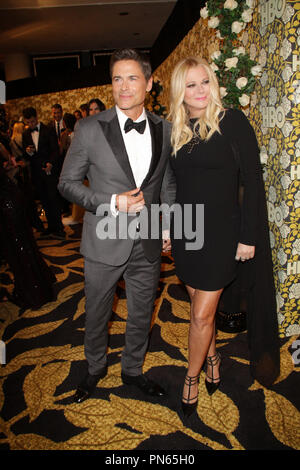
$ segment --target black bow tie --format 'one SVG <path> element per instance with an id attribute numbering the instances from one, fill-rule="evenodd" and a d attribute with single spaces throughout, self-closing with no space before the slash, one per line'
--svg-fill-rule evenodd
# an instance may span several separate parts
<path id="1" fill-rule="evenodd" d="M 33 133 L 34 132 L 39 132 L 38 129 L 38 127 L 36 127 L 30 131 Z"/>
<path id="2" fill-rule="evenodd" d="M 128 118 L 126 122 L 124 127 L 125 133 L 126 133 L 132 130 L 132 129 L 136 129 L 140 134 L 143 134 L 145 130 L 146 124 L 146 120 L 141 121 L 139 122 L 135 122 L 130 118 Z"/>

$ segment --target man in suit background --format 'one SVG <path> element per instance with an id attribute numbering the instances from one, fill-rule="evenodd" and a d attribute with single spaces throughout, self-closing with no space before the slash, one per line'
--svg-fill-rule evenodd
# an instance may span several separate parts
<path id="1" fill-rule="evenodd" d="M 49 125 L 54 128 L 57 136 L 58 142 L 60 141 L 60 137 L 65 128 L 63 118 L 63 111 L 62 106 L 58 103 L 57 103 L 53 105 L 51 109 L 52 115 L 53 120 L 51 121 Z"/>
<path id="2" fill-rule="evenodd" d="M 116 107 L 79 121 L 61 173 L 59 188 L 64 197 L 86 209 L 84 218 L 81 251 L 85 259 L 86 320 L 84 345 L 88 368 L 87 374 L 79 385 L 74 398 L 75 402 L 81 402 L 90 396 L 99 380 L 107 374 L 107 358 L 108 322 L 111 316 L 113 300 L 118 280 L 123 276 L 126 286 L 128 314 L 124 348 L 121 361 L 123 383 L 135 386 L 152 396 L 163 396 L 165 391 L 141 372 L 147 348 L 152 314 L 160 274 L 162 239 L 139 236 L 141 216 L 146 212 L 148 218 L 152 205 L 161 202 L 171 206 L 175 199 L 175 180 L 168 161 L 171 152 L 170 139 L 170 123 L 144 110 L 145 95 L 152 88 L 151 66 L 149 60 L 133 49 L 124 49 L 113 54 L 111 61 L 112 88 Z M 106 222 L 114 221 L 117 225 L 116 236 L 105 237 L 99 228 Z M 164 248 L 169 250 L 170 240 L 164 239 Z M 89 181 L 89 188 L 82 183 L 86 175 Z M 133 229 L 133 236 L 128 236 L 129 228 Z"/>
<path id="3" fill-rule="evenodd" d="M 55 103 L 51 109 L 53 119 L 49 122 L 48 126 L 53 129 L 54 129 L 56 134 L 60 151 L 59 156 L 61 157 L 57 161 L 57 171 L 58 175 L 60 174 L 62 167 L 65 154 L 63 154 L 61 147 L 62 142 L 61 141 L 64 134 L 66 130 L 66 126 L 63 117 L 63 109 L 60 103 Z M 60 194 L 59 197 L 62 215 L 66 216 L 70 215 L 70 205 L 68 201 L 64 199 Z"/>
<path id="4" fill-rule="evenodd" d="M 23 110 L 23 116 L 25 124 L 29 127 L 24 131 L 22 140 L 23 142 L 23 149 L 25 158 L 30 161 L 31 175 L 32 181 L 36 191 L 37 196 L 41 202 L 44 209 L 48 224 L 48 227 L 44 235 L 60 239 L 65 239 L 65 234 L 61 220 L 61 212 L 59 198 L 59 194 L 57 188 L 58 175 L 57 174 L 57 163 L 59 156 L 59 151 L 57 139 L 54 130 L 49 128 L 41 122 L 38 121 L 37 113 L 35 108 L 30 107 Z"/>

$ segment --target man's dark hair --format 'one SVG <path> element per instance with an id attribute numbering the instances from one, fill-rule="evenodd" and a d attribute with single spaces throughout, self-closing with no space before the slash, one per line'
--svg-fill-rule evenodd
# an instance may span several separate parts
<path id="1" fill-rule="evenodd" d="M 71 130 L 72 132 L 74 129 L 74 127 L 76 122 L 76 118 L 73 114 L 69 113 L 65 113 L 63 116 L 63 120 L 66 127 L 66 128 Z"/>
<path id="2" fill-rule="evenodd" d="M 88 103 L 84 103 L 80 105 L 79 108 L 80 110 L 84 110 L 88 113 L 89 112 L 89 108 Z"/>
<path id="3" fill-rule="evenodd" d="M 37 118 L 37 113 L 36 109 L 32 107 L 29 107 L 24 109 L 22 114 L 25 119 L 29 119 L 33 117 Z"/>
<path id="4" fill-rule="evenodd" d="M 89 107 L 92 103 L 96 103 L 99 108 L 100 112 L 105 110 L 106 108 L 104 104 L 101 100 L 97 98 L 94 98 L 89 101 L 88 105 Z"/>
<path id="5" fill-rule="evenodd" d="M 147 81 L 149 80 L 152 74 L 152 69 L 150 61 L 146 55 L 134 49 L 125 48 L 125 49 L 116 50 L 112 55 L 110 61 L 110 74 L 112 78 L 112 73 L 113 67 L 116 62 L 123 60 L 133 60 L 139 63 L 140 66 Z"/>
<path id="6" fill-rule="evenodd" d="M 53 105 L 52 104 L 52 109 L 60 109 L 58 110 L 62 111 L 62 106 L 60 104 L 56 103 Z"/>

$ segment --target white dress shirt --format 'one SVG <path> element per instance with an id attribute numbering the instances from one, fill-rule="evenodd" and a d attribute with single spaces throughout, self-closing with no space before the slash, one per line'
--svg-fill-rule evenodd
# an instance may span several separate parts
<path id="1" fill-rule="evenodd" d="M 55 121 L 55 128 L 57 136 L 59 135 L 59 137 L 61 133 L 61 132 L 64 127 L 64 123 L 62 118 L 59 122 L 55 120 L 54 123 Z M 59 125 L 59 134 L 58 133 L 58 123 Z"/>
<path id="2" fill-rule="evenodd" d="M 35 131 L 31 132 L 31 136 L 34 144 L 35 146 L 36 152 L 38 149 L 39 135 L 40 127 L 40 123 L 38 123 L 36 127 L 38 128 L 38 131 Z M 33 154 L 32 152 L 31 155 Z"/>
<path id="3" fill-rule="evenodd" d="M 150 129 L 145 109 L 135 122 L 139 122 L 146 119 L 146 127 L 143 135 L 134 129 L 133 129 L 126 134 L 124 130 L 125 123 L 128 118 L 116 105 L 116 110 L 125 146 L 127 152 L 133 175 L 136 183 L 136 187 L 140 187 L 149 170 L 152 156 L 152 142 Z M 112 215 L 116 217 L 118 216 L 118 210 L 116 210 L 116 194 L 112 194 L 110 207 Z M 163 240 L 166 241 L 169 237 L 169 230 L 164 230 L 162 234 Z M 98 216 L 98 208 L 96 214 Z"/>
<path id="4" fill-rule="evenodd" d="M 121 130 L 122 135 L 132 171 L 136 183 L 136 187 L 140 187 L 149 170 L 152 156 L 152 145 L 151 134 L 149 125 L 146 114 L 145 109 L 135 122 L 139 122 L 146 119 L 146 127 L 143 135 L 134 129 L 126 133 L 124 130 L 125 123 L 129 117 L 125 114 L 116 106 L 116 110 Z M 111 201 L 111 211 L 113 215 L 117 216 L 119 212 L 115 210 L 116 194 L 113 194 Z"/>

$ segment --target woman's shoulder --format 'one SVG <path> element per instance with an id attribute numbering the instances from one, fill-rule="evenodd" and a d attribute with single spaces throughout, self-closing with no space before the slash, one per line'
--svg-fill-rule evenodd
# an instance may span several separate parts
<path id="1" fill-rule="evenodd" d="M 224 110 L 224 114 L 222 120 L 221 118 L 220 124 L 222 128 L 231 130 L 235 132 L 236 132 L 237 129 L 242 129 L 250 127 L 250 123 L 244 112 L 238 109 L 234 108 L 228 108 Z"/>
<path id="2" fill-rule="evenodd" d="M 225 135 L 235 140 L 247 142 L 256 142 L 256 135 L 253 127 L 251 123 L 243 111 L 234 108 L 230 108 L 225 110 L 224 118 L 221 120 L 220 124 L 221 132 Z"/>
<path id="3" fill-rule="evenodd" d="M 228 119 L 229 120 L 247 120 L 247 118 L 244 113 L 244 112 L 239 109 L 235 108 L 225 108 L 224 111 L 224 118 Z"/>

